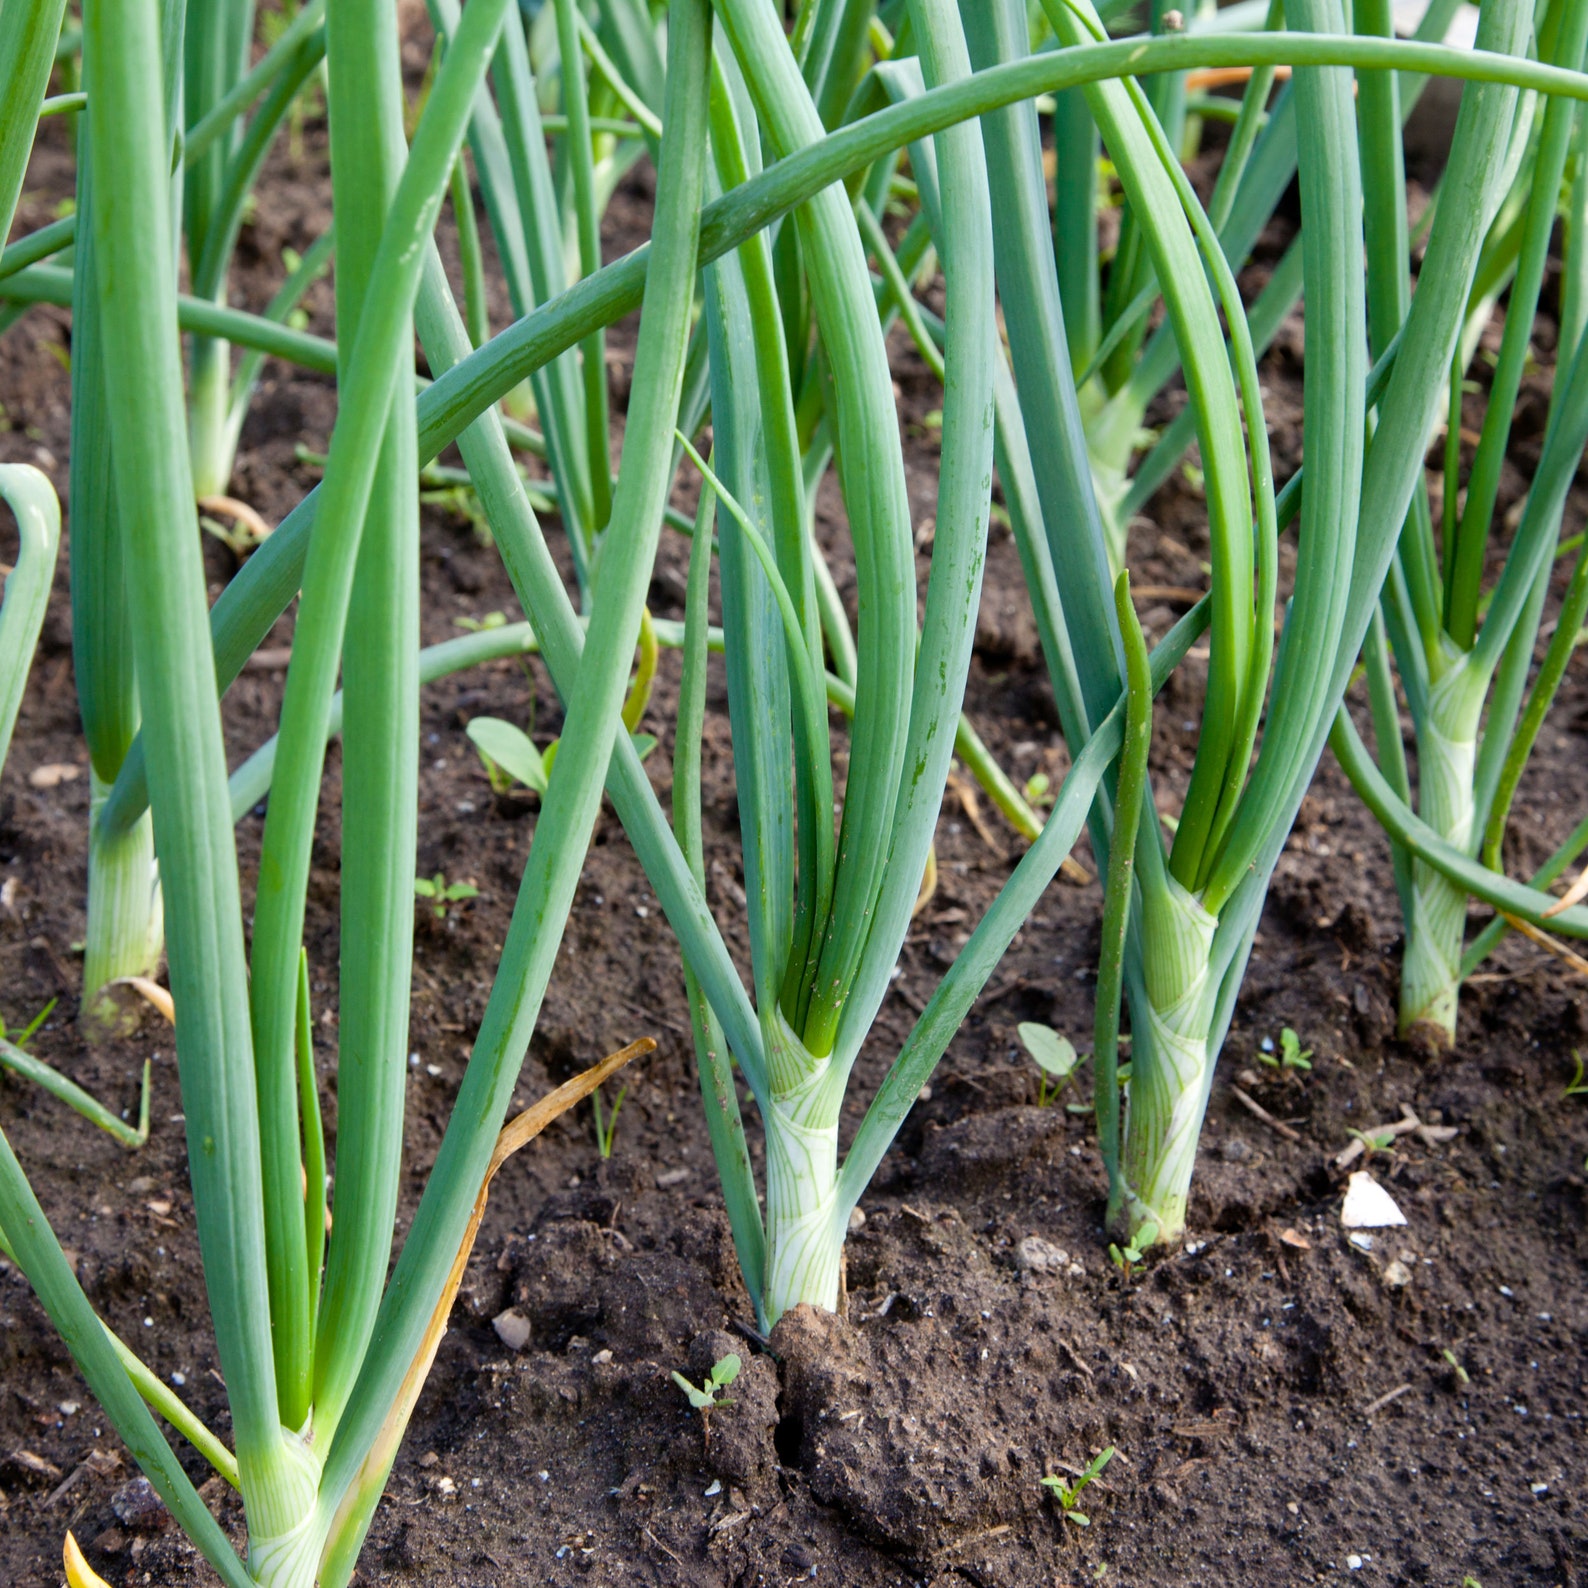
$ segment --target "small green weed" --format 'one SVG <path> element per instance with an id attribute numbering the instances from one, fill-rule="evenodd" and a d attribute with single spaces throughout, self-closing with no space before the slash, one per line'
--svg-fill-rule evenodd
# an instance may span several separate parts
<path id="1" fill-rule="evenodd" d="M 1072 1483 L 1067 1483 L 1060 1475 L 1052 1474 L 1041 1478 L 1042 1485 L 1050 1491 L 1060 1506 L 1063 1518 L 1078 1526 L 1087 1528 L 1091 1518 L 1077 1509 L 1079 1497 L 1087 1486 L 1097 1479 L 1116 1453 L 1115 1447 L 1109 1446 L 1102 1450 Z"/>
<path id="2" fill-rule="evenodd" d="M 445 919 L 448 905 L 477 897 L 479 891 L 477 887 L 467 882 L 448 883 L 443 873 L 437 872 L 433 878 L 416 878 L 414 886 L 416 896 L 430 901 L 436 919 Z"/>
<path id="3" fill-rule="evenodd" d="M 719 1405 L 728 1403 L 720 1393 L 735 1381 L 741 1371 L 742 1363 L 737 1353 L 729 1353 L 715 1363 L 706 1382 L 697 1387 L 675 1369 L 671 1375 L 673 1381 L 685 1394 L 692 1408 L 705 1415 Z"/>

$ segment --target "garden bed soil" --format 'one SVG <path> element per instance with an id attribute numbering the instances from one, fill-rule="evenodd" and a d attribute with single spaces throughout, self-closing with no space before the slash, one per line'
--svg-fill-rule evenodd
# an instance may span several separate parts
<path id="1" fill-rule="evenodd" d="M 764 1348 L 754 1341 L 700 1112 L 678 954 L 619 824 L 604 811 L 520 1088 L 521 1102 L 643 1033 L 659 1046 L 632 1070 L 610 1161 L 599 1158 L 587 1106 L 557 1123 L 498 1176 L 470 1271 L 362 1557 L 361 1581 L 441 1587 L 690 1584 L 1246 1585 L 1317 1582 L 1588 1584 L 1588 1099 L 1562 1100 L 1584 1032 L 1583 986 L 1560 961 L 1513 939 L 1465 990 L 1456 1050 L 1420 1058 L 1394 1039 L 1399 927 L 1386 843 L 1327 756 L 1277 873 L 1208 1112 L 1186 1247 L 1122 1277 L 1099 1236 L 1104 1182 L 1080 1083 L 1045 1108 L 1014 1027 L 1041 1019 L 1087 1043 L 1101 895 L 1096 883 L 1056 882 L 980 998 L 867 1196 L 847 1253 L 847 1315 L 791 1314 Z M 131 1038 L 91 1049 L 77 1035 L 88 788 L 73 685 L 65 553 L 0 793 L 0 1012 L 14 1026 L 59 999 L 34 1048 L 115 1107 L 131 1105 L 142 1060 L 154 1059 L 154 1130 L 134 1154 L 15 1077 L 0 1078 L 0 1118 L 96 1307 L 223 1435 L 229 1432 L 197 1259 L 170 1031 L 151 1013 Z M 419 905 L 401 1235 L 418 1199 L 477 1029 L 536 817 L 532 799 L 493 795 L 462 729 L 481 712 L 529 723 L 544 744 L 561 716 L 542 665 L 502 662 L 442 681 L 424 694 L 419 868 L 480 889 L 442 919 Z M 111 1584 L 212 1582 L 210 1571 L 133 1483 L 134 1471 L 17 1270 L 0 1264 L 0 1582 L 55 1588 L 68 1527 Z M 960 776 L 938 827 L 939 878 L 859 1066 L 849 1129 L 940 975 L 1011 870 L 1022 844 Z M 968 710 L 1018 780 L 1067 765 L 1010 535 L 995 525 Z M 38 308 L 0 341 L 1 459 L 39 463 L 66 490 L 68 317 Z M 233 489 L 275 522 L 313 482 L 294 447 L 324 448 L 335 411 L 330 383 L 272 363 L 246 429 Z M 1588 690 L 1575 667 L 1522 789 L 1509 857 L 1514 875 L 1535 867 L 1581 812 Z M 302 164 L 277 154 L 241 244 L 233 298 L 256 307 L 269 295 L 284 244 L 303 248 L 326 222 L 323 140 L 312 124 Z M 424 641 L 515 604 L 496 556 L 464 518 L 433 506 L 424 523 Z M 1140 610 L 1156 636 L 1185 608 L 1169 591 L 1201 582 L 1202 502 L 1182 477 L 1132 532 Z M 339 756 L 331 751 L 307 922 L 323 1100 L 333 1137 Z M 1433 1146 L 1409 1136 L 1370 1166 L 1408 1218 L 1361 1250 L 1345 1238 L 1334 1154 L 1406 1108 L 1459 1134 Z M 741 963 L 745 954 L 724 684 L 715 662 L 704 779 L 710 891 Z M 901 342 L 896 363 L 917 525 L 931 522 L 938 401 L 921 364 Z M 1199 680 L 1194 659 L 1159 700 L 1154 755 L 1160 804 L 1173 808 L 1191 764 Z M 1263 366 L 1281 478 L 1299 454 L 1300 326 L 1289 325 Z M 281 672 L 251 666 L 225 701 L 233 760 L 265 738 L 280 700 Z M 1546 322 L 1519 415 L 1503 511 L 1535 460 L 1552 354 Z M 71 181 L 55 125 L 34 163 L 18 230 L 43 223 Z M 703 1419 L 670 1381 L 674 1368 L 700 1377 L 729 1349 L 745 1361 L 728 1403 Z M 667 656 L 646 725 L 663 739 L 647 768 L 666 801 L 677 668 Z M 608 216 L 608 257 L 643 237 L 649 195 L 636 174 Z M 680 617 L 687 546 L 669 534 L 651 588 L 653 612 Z M 1075 1473 L 1107 1445 L 1116 1456 L 1067 1521 L 1041 1480 Z M 1259 1060 L 1287 1025 L 1312 1049 L 1311 1072 L 1277 1072 Z M 608 341 L 620 406 L 634 347 L 632 322 Z M 240 1539 L 240 1508 L 217 1479 L 205 1491 Z M 246 872 L 258 854 L 258 814 L 237 829 Z M 329 335 L 329 284 L 310 295 L 312 327 Z M 839 503 L 828 485 L 821 530 L 836 545 Z M 211 542 L 216 587 L 235 564 Z"/>

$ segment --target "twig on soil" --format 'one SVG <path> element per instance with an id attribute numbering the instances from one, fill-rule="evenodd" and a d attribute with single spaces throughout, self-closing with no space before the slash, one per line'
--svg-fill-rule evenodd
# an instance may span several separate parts
<path id="1" fill-rule="evenodd" d="M 1267 1125 L 1283 1138 L 1294 1144 L 1300 1144 L 1303 1139 L 1300 1134 L 1291 1127 L 1273 1116 L 1254 1099 L 1238 1086 L 1231 1086 L 1232 1093 L 1254 1116 Z"/>
<path id="2" fill-rule="evenodd" d="M 1010 1524 L 1000 1524 L 960 1539 L 949 1546 L 949 1553 L 958 1553 L 972 1546 L 1004 1535 L 1013 1530 Z"/>
<path id="3" fill-rule="evenodd" d="M 680 1557 L 661 1541 L 648 1526 L 642 1529 L 645 1538 L 659 1549 L 677 1564 L 681 1570 L 685 1570 L 684 1564 Z"/>
<path id="4" fill-rule="evenodd" d="M 1369 1417 L 1381 1410 L 1411 1390 L 1413 1386 L 1409 1382 L 1403 1384 L 1378 1398 L 1363 1409 L 1362 1417 Z"/>

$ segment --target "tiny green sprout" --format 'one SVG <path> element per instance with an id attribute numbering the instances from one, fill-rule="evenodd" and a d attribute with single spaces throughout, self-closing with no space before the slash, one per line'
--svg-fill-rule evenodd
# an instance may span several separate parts
<path id="1" fill-rule="evenodd" d="M 609 1112 L 604 1109 L 601 1090 L 599 1086 L 591 1095 L 597 1144 L 601 1159 L 608 1160 L 612 1157 L 618 1116 L 629 1089 L 626 1084 L 619 1092 Z"/>
<path id="2" fill-rule="evenodd" d="M 1108 1248 L 1109 1259 L 1120 1273 L 1123 1283 L 1128 1284 L 1135 1266 L 1141 1262 L 1144 1252 L 1149 1250 L 1158 1237 L 1158 1226 L 1150 1221 L 1122 1248 L 1111 1242 Z"/>
<path id="3" fill-rule="evenodd" d="M 506 614 L 499 610 L 494 610 L 477 619 L 470 616 L 456 617 L 453 625 L 468 632 L 477 632 L 495 630 L 506 626 L 507 622 Z"/>
<path id="4" fill-rule="evenodd" d="M 1041 1478 L 1041 1484 L 1051 1492 L 1059 1504 L 1064 1518 L 1080 1527 L 1089 1527 L 1090 1518 L 1076 1508 L 1079 1497 L 1086 1487 L 1098 1477 L 1116 1453 L 1115 1447 L 1109 1446 L 1097 1454 L 1071 1485 L 1056 1473 Z"/>
<path id="5" fill-rule="evenodd" d="M 1282 1028 L 1278 1055 L 1265 1048 L 1258 1051 L 1256 1056 L 1259 1063 L 1275 1069 L 1311 1071 L 1311 1058 L 1314 1050 L 1301 1048 L 1300 1041 L 1295 1030 L 1287 1026 Z"/>
<path id="6" fill-rule="evenodd" d="M 433 878 L 416 878 L 414 886 L 416 896 L 431 901 L 434 914 L 437 919 L 445 919 L 448 905 L 479 896 L 477 887 L 467 882 L 448 883 L 443 873 L 437 872 Z"/>
<path id="7" fill-rule="evenodd" d="M 1056 1098 L 1081 1060 L 1073 1044 L 1050 1027 L 1034 1022 L 1021 1022 L 1017 1027 L 1017 1033 L 1022 1044 L 1042 1073 L 1038 1106 L 1046 1106 Z"/>
<path id="8" fill-rule="evenodd" d="M 546 793 L 557 749 L 555 739 L 542 753 L 521 729 L 505 720 L 489 717 L 477 717 L 470 720 L 465 731 L 477 749 L 493 791 L 505 794 L 517 783 L 542 796 Z M 656 747 L 657 739 L 652 734 L 633 732 L 629 735 L 639 757 L 643 762 Z M 493 627 L 489 616 L 479 627 Z"/>
<path id="9" fill-rule="evenodd" d="M 1370 1131 L 1365 1132 L 1350 1128 L 1348 1133 L 1363 1146 L 1366 1157 L 1370 1158 L 1376 1154 L 1388 1154 L 1392 1152 L 1397 1138 L 1395 1132 L 1391 1130 Z"/>
<path id="10" fill-rule="evenodd" d="M 1052 789 L 1050 777 L 1044 772 L 1038 771 L 1027 780 L 1023 792 L 1028 804 L 1036 808 L 1045 808 L 1052 803 Z"/>
<path id="11" fill-rule="evenodd" d="M 1463 1578 L 1461 1588 L 1482 1588 L 1481 1582 L 1474 1576 L 1467 1574 Z"/>
<path id="12" fill-rule="evenodd" d="M 516 782 L 541 795 L 546 794 L 549 778 L 548 760 L 521 729 L 504 720 L 491 717 L 477 717 L 470 720 L 465 731 L 479 753 L 494 792 L 505 794 Z M 481 628 L 490 624 L 487 617 Z"/>
<path id="13" fill-rule="evenodd" d="M 708 1378 L 703 1385 L 697 1387 L 675 1369 L 671 1375 L 673 1381 L 685 1394 L 692 1408 L 705 1415 L 719 1405 L 727 1403 L 720 1393 L 735 1381 L 741 1369 L 741 1358 L 735 1353 L 729 1353 L 715 1363 Z"/>
<path id="14" fill-rule="evenodd" d="M 1450 1348 L 1444 1348 L 1441 1352 L 1442 1357 L 1452 1370 L 1458 1382 L 1463 1385 L 1470 1384 L 1470 1376 Z"/>
<path id="15" fill-rule="evenodd" d="M 58 999 L 52 998 L 34 1018 L 19 1032 L 13 1035 L 6 1026 L 4 1019 L 0 1016 L 0 1040 L 9 1041 L 16 1049 L 26 1050 L 27 1044 L 42 1026 L 56 1007 Z"/>
<path id="16" fill-rule="evenodd" d="M 1584 1058 L 1579 1050 L 1573 1050 L 1573 1057 L 1575 1065 L 1575 1072 L 1571 1082 L 1567 1085 L 1562 1095 L 1563 1100 L 1575 1096 L 1588 1096 L 1588 1083 L 1585 1079 Z"/>
<path id="17" fill-rule="evenodd" d="M 1312 1068 L 1311 1061 L 1312 1049 L 1302 1049 L 1296 1032 L 1289 1026 L 1282 1028 L 1280 1061 L 1282 1068 L 1308 1070 Z"/>

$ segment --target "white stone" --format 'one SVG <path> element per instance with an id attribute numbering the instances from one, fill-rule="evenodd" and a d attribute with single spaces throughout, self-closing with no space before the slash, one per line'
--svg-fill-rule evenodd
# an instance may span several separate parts
<path id="1" fill-rule="evenodd" d="M 1040 1236 L 1032 1235 L 1021 1240 L 1016 1247 L 1015 1260 L 1017 1268 L 1030 1273 L 1060 1272 L 1070 1267 L 1070 1258 L 1068 1253 Z"/>
<path id="2" fill-rule="evenodd" d="M 1358 1170 L 1349 1177 L 1341 1214 L 1341 1222 L 1348 1229 L 1369 1229 L 1403 1225 L 1408 1221 L 1389 1193 L 1364 1170 Z"/>
<path id="3" fill-rule="evenodd" d="M 515 1352 L 523 1350 L 529 1341 L 531 1333 L 530 1319 L 516 1309 L 510 1308 L 493 1318 L 493 1327 L 501 1342 Z"/>

